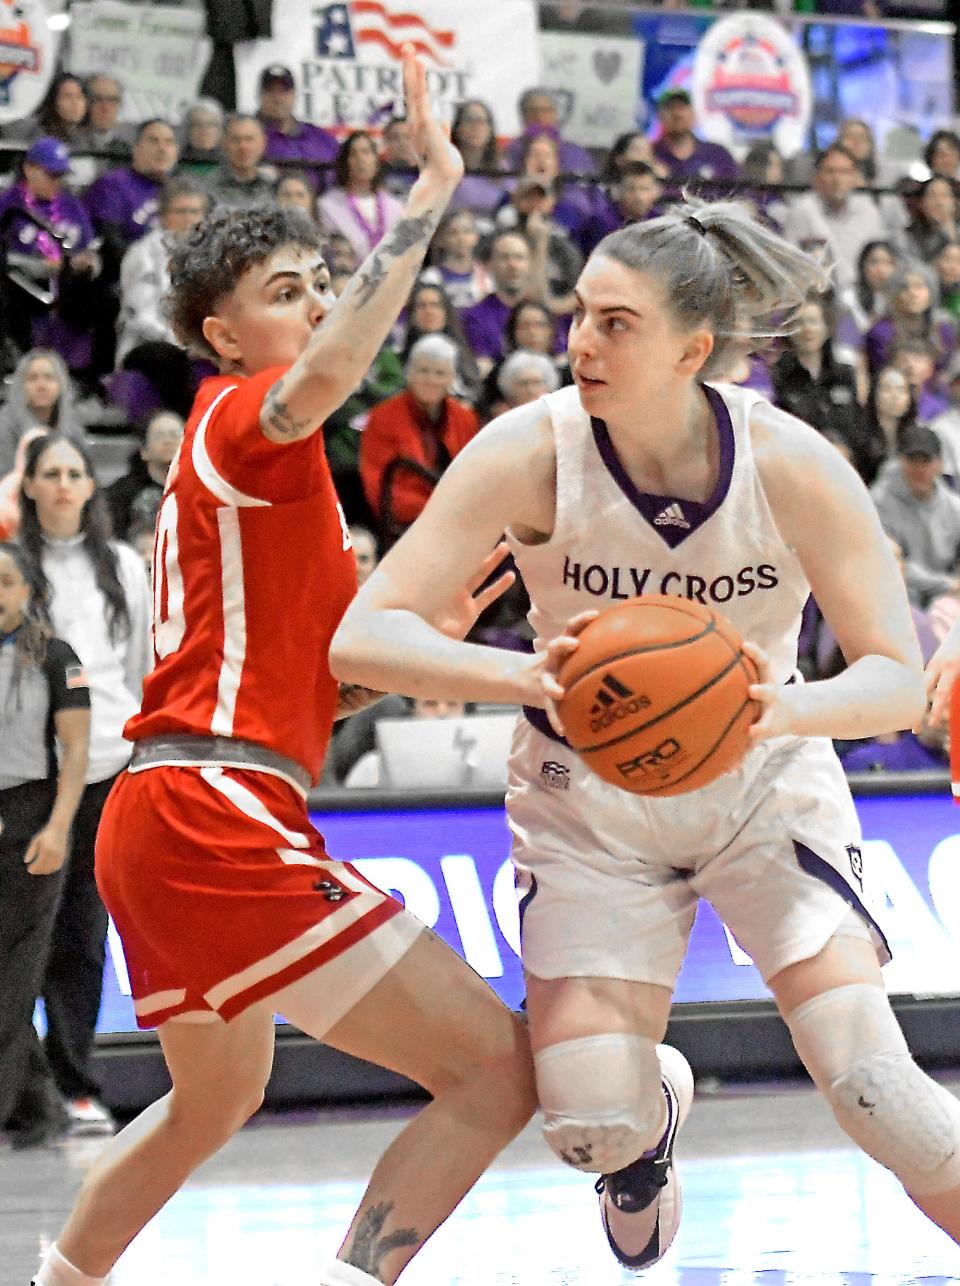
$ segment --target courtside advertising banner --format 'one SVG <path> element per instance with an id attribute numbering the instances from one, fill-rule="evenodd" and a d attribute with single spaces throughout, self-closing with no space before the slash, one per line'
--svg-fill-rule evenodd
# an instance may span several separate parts
<path id="1" fill-rule="evenodd" d="M 783 157 L 792 157 L 804 147 L 811 119 L 813 101 L 808 62 L 793 33 L 772 16 L 743 11 L 716 21 L 701 39 L 694 61 L 691 87 L 698 132 L 711 141 L 723 145 L 739 156 L 756 140 L 771 140 Z"/>
<path id="2" fill-rule="evenodd" d="M 502 807 L 460 805 L 447 808 L 350 812 L 348 792 L 341 811 L 314 813 L 311 818 L 326 838 L 329 853 L 354 863 L 364 876 L 399 899 L 466 959 L 508 1005 L 518 1007 L 525 997 L 520 956 L 520 923 L 510 855 L 510 836 Z M 856 803 L 863 830 L 862 846 L 852 857 L 871 866 L 871 882 L 879 894 L 878 916 L 894 956 L 883 972 L 888 991 L 896 996 L 960 996 L 960 812 L 946 793 L 942 795 L 858 797 Z M 771 999 L 750 959 L 708 905 L 701 903 L 676 991 L 677 1003 Z M 136 1028 L 120 940 L 111 922 L 99 1031 L 128 1032 Z"/>
<path id="3" fill-rule="evenodd" d="M 157 116 L 178 124 L 187 106 L 199 95 L 199 88 L 210 57 L 210 43 L 205 34 L 205 20 L 202 10 L 159 5 L 126 3 L 122 0 L 76 0 L 71 9 L 69 70 L 81 76 L 102 72 L 118 77 L 124 88 L 122 119 L 137 122 Z"/>
<path id="4" fill-rule="evenodd" d="M 61 34 L 47 25 L 52 12 L 42 0 L 0 0 L 0 124 L 20 119 L 34 112 L 46 93 L 56 65 Z"/>
<path id="5" fill-rule="evenodd" d="M 520 132 L 516 106 L 521 91 L 540 82 L 536 8 L 532 0 L 513 0 L 508 4 L 472 4 L 459 0 L 353 0 L 328 5 L 309 0 L 284 0 L 273 9 L 273 38 L 236 46 L 238 104 L 245 110 L 256 110 L 260 72 L 269 64 L 279 63 L 292 69 L 297 83 L 296 115 L 313 123 L 338 129 L 379 128 L 390 115 L 403 109 L 399 53 L 404 42 L 412 43 L 426 64 L 430 94 L 442 116 L 451 117 L 454 104 L 471 97 L 481 98 L 493 108 L 498 135 L 511 136 Z"/>

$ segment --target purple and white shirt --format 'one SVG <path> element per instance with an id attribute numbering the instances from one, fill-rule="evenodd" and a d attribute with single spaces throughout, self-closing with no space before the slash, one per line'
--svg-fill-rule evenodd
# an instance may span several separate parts
<path id="1" fill-rule="evenodd" d="M 678 595 L 718 609 L 747 637 L 769 653 L 777 681 L 785 682 L 795 673 L 802 609 L 811 590 L 797 556 L 780 535 L 754 462 L 749 425 L 751 409 L 762 400 L 754 391 L 731 385 L 705 385 L 719 435 L 720 466 L 714 492 L 702 502 L 640 491 L 628 475 L 604 422 L 586 415 L 576 387 L 566 387 L 541 399 L 551 419 L 556 451 L 556 517 L 552 537 L 542 544 L 526 544 L 508 530 L 507 539 L 532 603 L 528 618 L 538 637 L 548 640 L 560 634 L 571 617 L 588 608 L 604 609 L 644 594 Z"/>
<path id="2" fill-rule="evenodd" d="M 108 226 L 116 228 L 126 243 L 133 243 L 155 226 L 162 183 L 148 177 L 128 166 L 107 171 L 90 186 L 84 198 L 88 212 L 96 227 Z"/>

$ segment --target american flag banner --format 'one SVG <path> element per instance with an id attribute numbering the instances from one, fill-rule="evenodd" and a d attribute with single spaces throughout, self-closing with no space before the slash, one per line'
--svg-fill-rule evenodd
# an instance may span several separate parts
<path id="1" fill-rule="evenodd" d="M 400 51 L 405 42 L 413 45 L 425 64 L 431 96 L 441 112 L 449 116 L 457 102 L 474 97 L 484 99 L 495 113 L 497 133 L 506 137 L 520 132 L 516 103 L 521 91 L 540 82 L 541 65 L 535 0 L 489 0 L 476 6 L 460 0 L 341 0 L 332 4 L 311 0 L 285 0 L 274 7 L 273 38 L 237 46 L 238 103 L 246 110 L 256 110 L 259 73 L 271 62 L 291 67 L 297 84 L 296 116 L 338 131 L 379 125 L 389 112 L 402 110 Z M 496 57 L 494 51 L 507 51 L 510 57 Z"/>
<path id="2" fill-rule="evenodd" d="M 453 65 L 450 58 L 456 39 L 454 30 L 435 30 L 416 12 L 393 13 L 377 0 L 350 0 L 350 2 L 327 5 L 316 10 L 316 53 L 319 58 L 353 58 L 365 47 L 379 46 L 395 59 L 399 58 L 402 45 L 409 42 L 425 60 L 437 66 L 448 67 Z"/>

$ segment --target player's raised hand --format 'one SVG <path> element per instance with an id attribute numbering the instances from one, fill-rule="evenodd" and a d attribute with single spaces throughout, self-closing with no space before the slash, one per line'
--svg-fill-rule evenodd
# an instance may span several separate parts
<path id="1" fill-rule="evenodd" d="M 401 51 L 404 94 L 411 142 L 416 152 L 422 177 L 434 179 L 452 188 L 458 184 L 464 170 L 462 157 L 450 140 L 448 132 L 436 117 L 428 93 L 425 67 L 411 44 L 404 44 Z"/>
<path id="2" fill-rule="evenodd" d="M 936 727 L 941 726 L 948 718 L 951 692 L 960 677 L 960 622 L 957 622 L 926 664 L 924 673 L 927 698 L 931 706 L 927 722 Z"/>
<path id="3" fill-rule="evenodd" d="M 484 610 L 510 587 L 517 578 L 513 569 L 507 569 L 489 584 L 484 584 L 509 555 L 509 545 L 501 540 L 486 557 L 476 573 L 438 617 L 431 622 L 441 633 L 459 640 L 466 636 Z"/>

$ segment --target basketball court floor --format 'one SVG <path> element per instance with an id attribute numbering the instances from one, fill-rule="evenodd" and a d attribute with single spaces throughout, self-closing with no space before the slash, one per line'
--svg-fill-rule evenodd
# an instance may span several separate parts
<path id="1" fill-rule="evenodd" d="M 850 1148 L 811 1088 L 792 1084 L 721 1089 L 702 1086 L 678 1146 L 685 1200 L 684 1224 L 666 1261 L 642 1277 L 651 1286 L 937 1286 L 960 1282 L 960 1250 L 913 1208 L 890 1176 Z M 112 1279 L 118 1286 L 313 1286 L 318 1259 L 335 1249 L 376 1159 L 414 1109 L 391 1108 L 274 1115 L 262 1114 L 191 1182 L 132 1246 Z M 609 1286 L 639 1279 L 620 1270 L 606 1250 L 590 1180 L 553 1161 L 534 1124 L 513 1144 L 401 1279 L 403 1286 Z M 82 1174 L 103 1143 L 75 1140 L 31 1153 L 0 1152 L 0 1286 L 26 1286 L 42 1246 L 57 1232 Z M 960 1096 L 960 1079 L 946 1082 Z"/>

